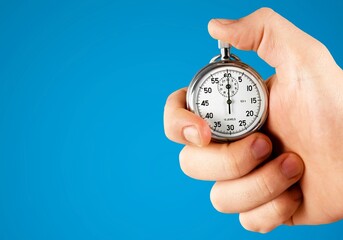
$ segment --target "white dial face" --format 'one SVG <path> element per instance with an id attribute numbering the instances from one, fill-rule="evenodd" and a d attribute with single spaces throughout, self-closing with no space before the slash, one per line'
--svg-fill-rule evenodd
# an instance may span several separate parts
<path id="1" fill-rule="evenodd" d="M 234 66 L 224 66 L 213 69 L 207 73 L 199 80 L 194 93 L 194 104 L 195 112 L 207 121 L 214 135 L 224 138 L 232 139 L 241 137 L 254 130 L 260 123 L 266 109 L 266 93 L 263 88 L 263 83 L 248 71 L 242 68 Z"/>

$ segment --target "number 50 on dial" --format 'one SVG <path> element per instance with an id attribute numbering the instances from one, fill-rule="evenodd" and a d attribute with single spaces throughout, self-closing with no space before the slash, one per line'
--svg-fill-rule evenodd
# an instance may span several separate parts
<path id="1" fill-rule="evenodd" d="M 267 118 L 268 98 L 268 91 L 260 75 L 253 69 L 249 66 L 239 61 L 236 56 L 233 60 L 230 56 L 225 59 L 221 54 L 221 61 L 214 61 L 199 71 L 192 80 L 187 92 L 187 108 L 207 121 L 212 131 L 212 139 L 216 141 L 233 141 L 244 137 L 258 130 L 263 124 Z"/>

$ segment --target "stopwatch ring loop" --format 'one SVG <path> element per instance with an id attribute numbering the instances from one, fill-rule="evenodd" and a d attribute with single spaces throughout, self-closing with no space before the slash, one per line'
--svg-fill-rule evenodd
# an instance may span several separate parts
<path id="1" fill-rule="evenodd" d="M 231 53 L 230 56 L 230 58 L 231 60 L 240 61 L 239 57 L 236 55 Z"/>
<path id="2" fill-rule="evenodd" d="M 217 55 L 210 60 L 210 63 L 217 62 L 215 61 L 222 60 L 236 61 L 240 61 L 240 58 L 234 54 L 232 53 L 230 53 L 230 57 L 228 58 L 223 59 L 222 55 L 221 54 Z"/>

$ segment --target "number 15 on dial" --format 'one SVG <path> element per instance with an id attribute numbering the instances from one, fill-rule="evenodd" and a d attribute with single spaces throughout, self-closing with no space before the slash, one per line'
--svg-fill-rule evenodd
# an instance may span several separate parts
<path id="1" fill-rule="evenodd" d="M 260 75 L 253 69 L 249 66 L 243 63 L 234 55 L 230 53 L 230 45 L 225 43 L 219 42 L 219 46 L 221 50 L 221 54 L 211 60 L 211 63 L 206 66 L 197 73 L 193 79 L 187 91 L 187 108 L 207 121 L 212 131 L 212 139 L 216 141 L 233 141 L 244 137 L 258 130 L 263 124 L 267 118 L 268 102 L 268 91 Z"/>

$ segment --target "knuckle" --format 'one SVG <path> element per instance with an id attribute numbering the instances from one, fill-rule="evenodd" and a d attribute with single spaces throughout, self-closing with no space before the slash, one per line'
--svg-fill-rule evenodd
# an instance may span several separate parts
<path id="1" fill-rule="evenodd" d="M 276 27 L 280 27 L 280 23 L 281 25 L 283 21 L 282 20 L 283 18 L 272 9 L 267 7 L 264 7 L 257 10 L 257 14 L 258 14 L 260 19 L 262 19 L 263 24 L 263 28 L 267 28 L 272 26 Z M 264 34 L 267 34 L 267 29 L 264 29 Z"/>
<path id="2" fill-rule="evenodd" d="M 222 158 L 223 168 L 228 178 L 236 178 L 241 176 L 241 171 L 239 163 L 240 162 L 238 156 L 232 150 L 230 146 L 230 144 L 223 144 L 222 149 L 222 155 L 221 153 Z"/>
<path id="3" fill-rule="evenodd" d="M 179 136 L 183 135 L 182 134 L 181 130 L 182 132 L 181 126 L 182 128 L 182 122 L 178 116 L 183 116 L 183 110 L 187 107 L 182 105 L 184 104 L 185 105 L 183 98 L 184 98 L 186 93 L 186 89 L 181 89 L 172 93 L 167 97 L 166 102 L 164 108 L 163 122 L 164 126 L 164 132 L 167 138 L 172 141 L 178 141 L 183 138 Z"/>
<path id="4" fill-rule="evenodd" d="M 167 110 L 168 110 L 173 106 L 181 100 L 179 99 L 185 99 L 187 90 L 186 88 L 183 88 L 176 91 L 175 91 L 168 96 L 166 100 L 164 109 Z"/>
<path id="5" fill-rule="evenodd" d="M 165 106 L 169 106 L 169 103 L 173 102 L 175 97 L 177 93 L 178 92 L 174 92 L 172 93 L 167 97 Z"/>
<path id="6" fill-rule="evenodd" d="M 275 11 L 272 9 L 268 7 L 263 7 L 257 10 L 257 12 L 263 16 L 269 16 L 275 14 Z"/>
<path id="7" fill-rule="evenodd" d="M 178 91 L 172 93 L 167 97 L 164 108 L 164 113 L 165 117 L 167 115 L 172 115 L 175 110 L 176 109 L 172 107 L 175 105 L 174 103 L 178 97 L 179 93 Z"/>
<path id="8" fill-rule="evenodd" d="M 328 58 L 332 59 L 331 58 L 331 55 L 328 49 L 325 44 L 316 39 L 311 39 L 313 40 L 312 43 L 313 46 L 311 48 L 314 56 L 312 57 L 316 57 L 318 58 L 320 62 L 328 62 Z"/>
<path id="9" fill-rule="evenodd" d="M 264 175 L 261 175 L 255 178 L 255 179 L 257 187 L 257 191 L 261 193 L 264 197 L 265 198 L 270 198 L 274 196 L 276 191 L 275 190 L 273 187 L 272 182 L 267 179 Z"/>
<path id="10" fill-rule="evenodd" d="M 242 35 L 237 35 L 233 37 L 233 41 L 235 42 L 233 42 L 237 48 L 242 49 L 247 49 L 249 48 L 249 44 Z"/>
<path id="11" fill-rule="evenodd" d="M 285 203 L 281 201 L 280 202 L 278 198 L 276 199 L 275 199 L 270 202 L 270 206 L 277 217 L 276 219 L 278 219 L 282 222 L 286 221 L 289 217 L 290 210 L 288 206 L 289 205 L 283 204 Z"/>

